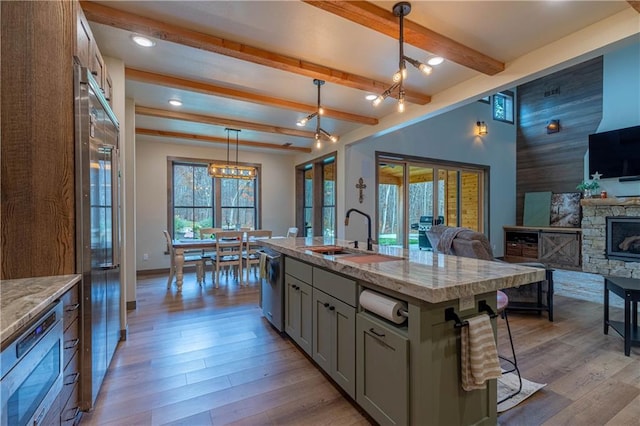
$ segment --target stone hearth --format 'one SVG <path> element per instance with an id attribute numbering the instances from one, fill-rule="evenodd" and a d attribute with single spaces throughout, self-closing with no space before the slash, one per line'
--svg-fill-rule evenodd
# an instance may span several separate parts
<path id="1" fill-rule="evenodd" d="M 605 254 L 606 248 L 606 216 L 625 216 L 640 217 L 640 198 L 635 197 L 627 198 L 587 199 L 581 200 L 582 210 L 582 245 L 583 271 L 603 275 L 637 278 L 640 278 L 640 262 L 631 262 L 607 259 Z"/>

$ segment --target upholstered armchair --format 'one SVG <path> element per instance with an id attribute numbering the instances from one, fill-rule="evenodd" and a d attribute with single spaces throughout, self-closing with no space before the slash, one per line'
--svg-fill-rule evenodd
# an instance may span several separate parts
<path id="1" fill-rule="evenodd" d="M 487 237 L 482 233 L 467 228 L 436 225 L 425 233 L 432 246 L 437 251 L 446 254 L 492 261 L 502 261 L 494 257 L 491 245 Z M 502 290 L 508 295 L 510 301 L 509 310 L 532 310 L 540 313 L 544 310 L 549 311 L 549 320 L 553 322 L 553 269 L 547 268 L 544 264 L 535 262 L 517 263 L 526 266 L 544 268 L 546 272 L 546 278 L 544 282 L 530 284 Z"/>

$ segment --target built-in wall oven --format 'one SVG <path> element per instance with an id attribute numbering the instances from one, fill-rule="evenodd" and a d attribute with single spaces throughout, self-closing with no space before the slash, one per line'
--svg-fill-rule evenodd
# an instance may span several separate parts
<path id="1" fill-rule="evenodd" d="M 0 355 L 1 387 L 1 411 L 0 425 L 5 426 L 39 425 L 53 404 L 62 388 L 63 382 L 63 372 L 62 349 L 63 333 L 62 318 L 63 312 L 61 303 L 57 301 L 43 313 L 27 324 L 12 338 L 2 346 Z"/>

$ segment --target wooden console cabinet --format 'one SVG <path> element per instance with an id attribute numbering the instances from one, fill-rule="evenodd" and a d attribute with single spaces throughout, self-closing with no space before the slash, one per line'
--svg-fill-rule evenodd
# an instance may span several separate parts
<path id="1" fill-rule="evenodd" d="M 534 227 L 512 226 L 504 226 L 504 243 L 505 251 L 504 260 L 508 262 L 539 262 L 551 267 L 574 270 L 581 270 L 581 248 L 582 230 L 578 228 Z"/>

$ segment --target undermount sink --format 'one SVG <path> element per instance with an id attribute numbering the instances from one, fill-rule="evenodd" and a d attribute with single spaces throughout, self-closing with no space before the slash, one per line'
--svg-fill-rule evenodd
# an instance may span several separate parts
<path id="1" fill-rule="evenodd" d="M 331 245 L 326 245 L 324 246 L 304 246 L 300 248 L 320 254 L 327 255 L 352 254 L 353 252 L 349 251 L 343 247 L 339 246 Z"/>

